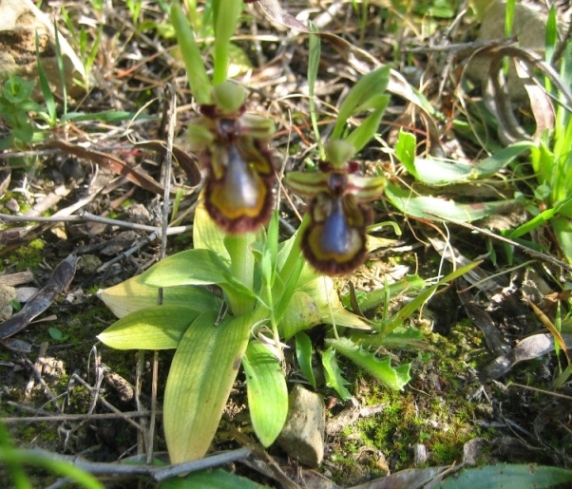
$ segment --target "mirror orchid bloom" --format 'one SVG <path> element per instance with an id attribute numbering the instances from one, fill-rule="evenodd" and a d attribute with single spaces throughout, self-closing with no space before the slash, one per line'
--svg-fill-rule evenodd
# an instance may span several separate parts
<path id="1" fill-rule="evenodd" d="M 372 211 L 364 202 L 376 199 L 380 196 L 385 185 L 385 177 L 368 177 L 356 175 L 359 165 L 349 160 L 355 152 L 350 143 L 339 140 L 328 143 L 325 148 L 327 161 L 319 164 L 320 171 L 314 173 L 298 172 L 291 172 L 286 175 L 286 184 L 300 195 L 310 198 L 307 210 L 310 220 L 303 233 L 301 245 L 304 256 L 316 270 L 331 276 L 350 273 L 363 263 L 367 255 L 367 240 L 366 229 L 372 220 Z"/>
<path id="2" fill-rule="evenodd" d="M 243 87 L 228 81 L 213 88 L 213 104 L 202 105 L 200 109 L 201 115 L 189 124 L 188 131 L 192 150 L 198 153 L 202 165 L 206 170 L 206 180 L 204 194 L 205 207 L 213 220 L 225 231 L 234 234 L 256 231 L 267 223 L 272 212 L 274 200 L 273 189 L 275 174 L 271 153 L 267 145 L 274 132 L 274 127 L 272 121 L 259 115 L 246 113 L 245 108 L 246 93 Z"/>

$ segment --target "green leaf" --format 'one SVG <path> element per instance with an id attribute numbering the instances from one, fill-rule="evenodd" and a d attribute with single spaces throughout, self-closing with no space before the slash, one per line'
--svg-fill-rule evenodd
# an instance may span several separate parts
<path id="1" fill-rule="evenodd" d="M 171 9 L 171 19 L 184 61 L 190 86 L 197 103 L 202 104 L 208 104 L 210 100 L 210 91 L 211 85 L 202 61 L 201 52 L 196 43 L 194 33 L 185 16 L 178 2 L 173 2 Z"/>
<path id="2" fill-rule="evenodd" d="M 242 361 L 246 376 L 248 403 L 251 419 L 255 433 L 264 447 L 270 446 L 279 435 L 285 423 L 288 412 L 288 392 L 285 378 L 278 360 L 258 339 L 249 343 L 245 356 Z"/>
<path id="3" fill-rule="evenodd" d="M 216 469 L 211 471 L 207 470 L 195 472 L 188 475 L 183 478 L 172 478 L 161 483 L 161 489 L 254 489 L 262 489 L 266 487 L 258 484 L 248 479 L 226 471 L 222 469 Z"/>
<path id="4" fill-rule="evenodd" d="M 456 161 L 431 158 L 422 159 L 418 158 L 414 160 L 415 169 L 412 173 L 418 181 L 434 186 L 447 185 L 456 183 L 465 182 L 490 176 L 494 174 L 511 163 L 517 157 L 525 151 L 529 150 L 533 147 L 533 143 L 528 141 L 522 141 L 511 145 L 499 151 L 490 157 L 476 164 L 470 164 Z"/>
<path id="5" fill-rule="evenodd" d="M 348 119 L 357 112 L 365 110 L 369 108 L 375 108 L 375 101 L 376 97 L 383 94 L 388 84 L 390 71 L 389 67 L 382 67 L 363 76 L 351 89 L 340 106 L 338 115 L 331 139 L 341 139 L 343 130 Z M 372 107 L 372 99 L 374 102 Z"/>
<path id="6" fill-rule="evenodd" d="M 143 284 L 139 275 L 110 288 L 98 291 L 97 295 L 119 319 L 133 312 L 158 304 L 158 287 Z M 163 305 L 181 305 L 200 312 L 206 312 L 220 309 L 221 300 L 208 289 L 191 286 L 178 286 L 163 289 Z"/>
<path id="7" fill-rule="evenodd" d="M 306 379 L 315 390 L 317 385 L 312 365 L 313 349 L 311 341 L 308 335 L 304 332 L 300 332 L 295 336 L 296 341 L 295 345 L 297 362 L 302 372 Z"/>
<path id="8" fill-rule="evenodd" d="M 346 387 L 349 383 L 342 375 L 341 370 L 337 362 L 335 355 L 335 350 L 332 348 L 328 348 L 322 355 L 322 362 L 324 369 L 326 384 L 330 388 L 334 389 L 343 401 L 349 400 L 353 397 Z"/>
<path id="9" fill-rule="evenodd" d="M 330 277 L 320 276 L 304 284 L 300 279 L 298 291 L 308 294 L 315 303 L 321 314 L 323 322 L 356 329 L 371 330 L 370 324 L 360 317 L 344 308 L 340 300 L 333 281 Z"/>
<path id="10" fill-rule="evenodd" d="M 385 326 L 383 333 L 388 334 L 395 330 L 396 328 L 401 327 L 404 321 L 408 318 L 416 311 L 423 306 L 426 301 L 434 294 L 438 287 L 446 285 L 452 281 L 470 271 L 482 262 L 476 261 L 458 268 L 443 278 L 438 282 L 430 287 L 427 288 L 418 294 L 395 314 Z"/>
<path id="11" fill-rule="evenodd" d="M 417 180 L 419 178 L 417 172 L 415 165 L 416 149 L 416 139 L 414 135 L 400 129 L 397 142 L 395 148 L 395 152 L 396 156 L 410 174 L 414 176 Z"/>
<path id="12" fill-rule="evenodd" d="M 326 340 L 326 344 L 348 358 L 354 363 L 365 370 L 371 375 L 388 387 L 394 390 L 402 390 L 411 378 L 410 373 L 411 364 L 407 364 L 396 367 L 391 367 L 391 361 L 389 357 L 385 357 L 381 359 L 377 358 L 375 354 L 361 348 L 348 338 L 341 338 L 333 340 Z"/>
<path id="13" fill-rule="evenodd" d="M 287 340 L 300 332 L 315 326 L 322 322 L 322 313 L 310 295 L 304 291 L 298 290 L 292 296 L 284 312 L 279 325 L 282 337 Z"/>
<path id="14" fill-rule="evenodd" d="M 196 209 L 193 224 L 193 244 L 195 249 L 207 249 L 216 253 L 219 257 L 225 261 L 230 261 L 230 257 L 224 243 L 225 234 L 210 217 L 204 206 L 199 204 Z"/>
<path id="15" fill-rule="evenodd" d="M 188 307 L 173 305 L 156 305 L 151 307 L 134 312 L 120 319 L 110 326 L 97 336 L 100 341 L 112 348 L 125 350 L 130 349 L 159 350 L 177 348 L 180 340 L 191 324 L 199 316 L 199 312 Z"/>
<path id="16" fill-rule="evenodd" d="M 251 327 L 256 321 L 253 315 L 248 314 L 231 319 L 227 319 L 217 326 L 215 313 L 207 313 L 198 317 L 187 330 L 180 342 L 171 365 L 165 390 L 163 415 L 165 435 L 171 463 L 178 463 L 204 457 L 213 439 L 248 342 Z"/>
<path id="17" fill-rule="evenodd" d="M 345 140 L 351 144 L 355 149 L 356 153 L 360 151 L 375 135 L 377 131 L 383 114 L 391 97 L 385 95 L 377 99 L 382 99 L 381 106 L 377 108 L 361 122 L 360 126 L 351 132 L 349 136 Z"/>
<path id="18" fill-rule="evenodd" d="M 538 466 L 534 464 L 498 464 L 473 468 L 463 469 L 458 473 L 449 477 L 435 487 L 441 489 L 455 489 L 460 488 L 483 489 L 541 489 L 572 484 L 572 470 L 562 468 L 545 466 Z"/>
<path id="19" fill-rule="evenodd" d="M 511 200 L 465 204 L 459 204 L 454 201 L 435 197 L 415 195 L 409 190 L 403 189 L 392 183 L 388 183 L 385 189 L 385 195 L 390 202 L 398 209 L 405 214 L 421 219 L 438 220 L 436 221 L 449 219 L 455 221 L 468 222 L 481 219 L 496 213 L 500 207 L 504 207 L 514 202 Z"/>
<path id="20" fill-rule="evenodd" d="M 221 260 L 217 254 L 210 250 L 202 249 L 194 249 L 181 252 L 166 258 L 152 267 L 141 275 L 141 279 L 142 283 L 159 287 L 170 287 L 182 285 L 196 285 L 223 284 L 228 282 L 228 268 L 225 263 Z"/>

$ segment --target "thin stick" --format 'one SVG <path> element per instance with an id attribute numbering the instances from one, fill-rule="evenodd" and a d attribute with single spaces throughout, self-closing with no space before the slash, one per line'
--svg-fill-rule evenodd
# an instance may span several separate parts
<path id="1" fill-rule="evenodd" d="M 162 228 L 148 225 L 134 223 L 113 219 L 101 217 L 87 212 L 80 212 L 79 216 L 43 217 L 34 217 L 16 216 L 0 214 L 0 221 L 7 223 L 45 222 L 48 223 L 73 222 L 96 222 L 125 228 L 135 230 L 158 233 L 162 233 Z M 168 228 L 166 232 L 168 236 L 187 232 L 192 229 L 192 226 L 179 226 Z"/>
<path id="2" fill-rule="evenodd" d="M 542 261 L 548 262 L 554 265 L 561 267 L 570 272 L 572 272 L 572 266 L 549 255 L 537 251 L 512 240 L 465 222 L 459 221 L 433 213 L 427 212 L 426 214 L 430 215 L 447 222 L 464 227 L 470 230 L 475 231 L 483 235 L 510 245 L 520 249 L 532 256 Z"/>

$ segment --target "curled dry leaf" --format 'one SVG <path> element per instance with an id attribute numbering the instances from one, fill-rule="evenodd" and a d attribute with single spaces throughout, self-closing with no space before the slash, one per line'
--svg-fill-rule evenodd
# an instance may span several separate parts
<path id="1" fill-rule="evenodd" d="M 29 301 L 22 309 L 7 320 L 0 324 L 0 341 L 17 333 L 22 330 L 36 317 L 45 311 L 51 304 L 57 295 L 68 287 L 74 276 L 78 259 L 76 255 L 72 254 L 60 263 L 54 270 L 50 278 L 44 287 L 33 297 Z"/>
<path id="2" fill-rule="evenodd" d="M 59 149 L 65 153 L 94 162 L 100 166 L 107 169 L 120 176 L 122 176 L 131 182 L 151 192 L 161 195 L 164 193 L 163 187 L 151 177 L 140 171 L 133 169 L 124 162 L 117 158 L 99 151 L 89 150 L 80 146 L 69 144 L 58 140 L 47 143 L 46 147 Z"/>
<path id="3" fill-rule="evenodd" d="M 172 150 L 172 154 L 178 163 L 185 172 L 189 180 L 189 186 L 194 187 L 200 184 L 201 180 L 201 174 L 197 162 L 186 152 L 177 146 L 173 145 Z M 135 144 L 136 147 L 141 147 L 159 153 L 163 158 L 167 152 L 167 146 L 165 142 L 157 140 L 151 140 Z"/>
<path id="4" fill-rule="evenodd" d="M 550 334 L 547 333 L 543 334 L 535 334 L 524 339 L 515 346 L 509 353 L 498 357 L 484 368 L 482 372 L 483 376 L 490 379 L 497 379 L 509 372 L 517 363 L 528 360 L 534 359 L 554 351 L 554 337 Z M 572 344 L 572 335 L 562 335 L 565 342 L 569 349 Z"/>

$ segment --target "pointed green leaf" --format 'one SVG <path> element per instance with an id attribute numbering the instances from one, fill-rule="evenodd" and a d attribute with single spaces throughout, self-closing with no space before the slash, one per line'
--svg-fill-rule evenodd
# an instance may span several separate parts
<path id="1" fill-rule="evenodd" d="M 122 318 L 107 328 L 97 336 L 100 341 L 112 348 L 125 350 L 130 349 L 159 350 L 177 348 L 180 340 L 190 325 L 201 313 L 188 307 L 172 305 L 157 305 L 134 312 Z"/>
<path id="2" fill-rule="evenodd" d="M 221 324 L 215 325 L 216 313 L 207 313 L 198 317 L 191 325 L 181 339 L 170 368 L 165 391 L 163 417 L 165 434 L 171 463 L 179 463 L 203 457 L 207 451 L 215 434 L 227 400 L 248 343 L 251 327 L 255 321 L 252 315 L 246 315 L 224 320 Z"/>
<path id="3" fill-rule="evenodd" d="M 227 283 L 228 272 L 228 268 L 218 255 L 210 250 L 202 249 L 194 249 L 181 252 L 166 258 L 152 267 L 141 275 L 141 281 L 146 284 L 158 287 L 170 287 L 184 285 L 197 285 L 220 284 Z"/>
<path id="4" fill-rule="evenodd" d="M 517 157 L 532 147 L 534 143 L 527 141 L 522 141 L 511 145 L 499 151 L 490 157 L 483 160 L 476 164 L 471 164 L 458 161 L 433 158 L 416 158 L 414 161 L 415 169 L 412 173 L 416 179 L 426 184 L 436 186 L 447 185 L 469 181 L 490 176 L 507 166 Z"/>
<path id="5" fill-rule="evenodd" d="M 340 139 L 345 125 L 348 118 L 352 116 L 358 110 L 362 111 L 367 107 L 369 102 L 376 97 L 383 94 L 388 84 L 390 71 L 388 67 L 382 67 L 363 76 L 351 89 L 340 106 L 338 115 L 331 139 Z"/>
<path id="6" fill-rule="evenodd" d="M 374 377 L 388 387 L 395 390 L 402 390 L 411 378 L 410 373 L 411 364 L 406 364 L 395 368 L 391 366 L 391 362 L 389 357 L 377 358 L 375 354 L 361 348 L 348 338 L 341 338 L 333 340 L 326 340 L 327 345 L 331 346 L 338 352 L 350 359 L 354 363 L 365 370 Z"/>
<path id="7" fill-rule="evenodd" d="M 403 189 L 392 183 L 388 183 L 385 190 L 385 195 L 390 202 L 402 212 L 408 215 L 422 219 L 437 220 L 443 220 L 450 219 L 454 221 L 468 222 L 484 218 L 497 212 L 500 207 L 505 207 L 515 201 L 510 200 L 464 204 L 459 204 L 453 201 L 429 196 L 422 196 L 414 194 L 408 190 Z"/>
<path id="8" fill-rule="evenodd" d="M 285 423 L 288 411 L 288 394 L 285 377 L 278 360 L 260 341 L 256 340 L 250 342 L 242 362 L 246 376 L 248 403 L 251 419 L 255 433 L 263 446 L 268 447 L 273 443 L 280 433 Z"/>
<path id="9" fill-rule="evenodd" d="M 141 283 L 141 276 L 136 276 L 107 289 L 99 290 L 97 294 L 118 319 L 138 310 L 157 305 L 158 301 L 158 287 L 148 285 Z M 163 289 L 163 305 L 182 305 L 199 312 L 206 312 L 220 309 L 221 300 L 211 292 L 206 289 L 192 286 L 180 286 Z"/>
<path id="10" fill-rule="evenodd" d="M 326 384 L 330 388 L 334 389 L 343 401 L 349 400 L 353 397 L 346 387 L 349 383 L 343 376 L 340 368 L 337 362 L 334 348 L 328 348 L 322 355 L 322 362 L 324 369 Z"/>
<path id="11" fill-rule="evenodd" d="M 297 362 L 303 374 L 312 387 L 315 389 L 317 384 L 312 366 L 312 358 L 313 350 L 311 341 L 308 335 L 304 332 L 300 332 L 295 336 L 296 341 L 295 345 Z"/>
<path id="12" fill-rule="evenodd" d="M 400 129 L 397 142 L 395 146 L 395 153 L 397 158 L 411 175 L 418 179 L 417 171 L 415 166 L 416 146 L 416 139 L 414 135 Z"/>
<path id="13" fill-rule="evenodd" d="M 351 144 L 355 149 L 356 153 L 360 151 L 376 134 L 383 114 L 388 103 L 391 97 L 387 96 L 383 96 L 383 104 L 381 107 L 377 108 L 362 121 L 359 127 L 352 131 L 345 140 Z"/>

